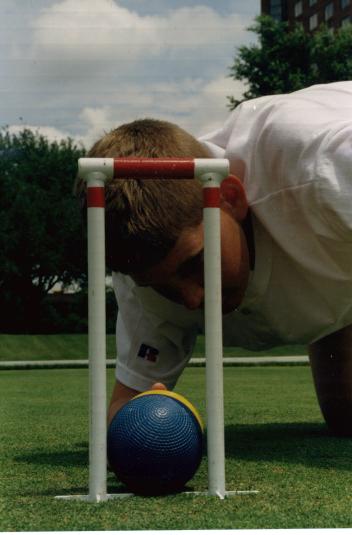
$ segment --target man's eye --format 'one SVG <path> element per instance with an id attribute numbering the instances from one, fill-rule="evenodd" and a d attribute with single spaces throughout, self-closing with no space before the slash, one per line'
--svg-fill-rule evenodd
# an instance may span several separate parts
<path id="1" fill-rule="evenodd" d="M 182 277 L 186 277 L 199 272 L 199 271 L 203 270 L 204 256 L 204 252 L 203 250 L 199 252 L 199 253 L 182 264 L 178 270 L 178 274 Z"/>

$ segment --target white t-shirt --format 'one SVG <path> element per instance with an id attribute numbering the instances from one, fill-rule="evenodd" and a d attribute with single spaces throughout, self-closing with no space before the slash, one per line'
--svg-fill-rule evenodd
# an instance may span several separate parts
<path id="1" fill-rule="evenodd" d="M 223 128 L 201 138 L 213 157 L 229 158 L 231 170 L 243 183 L 251 209 L 255 247 L 255 264 L 244 299 L 239 309 L 223 317 L 223 344 L 255 349 L 286 343 L 309 343 L 352 323 L 352 82 L 341 82 L 315 86 L 289 94 L 263 97 L 242 103 L 230 116 Z M 203 327 L 203 311 L 191 311 L 164 298 L 149 288 L 138 287 L 128 276 L 113 273 L 113 283 L 119 307 L 117 326 L 117 358 L 116 376 L 123 383 L 138 390 L 148 389 L 154 381 L 161 381 L 172 389 L 191 355 L 195 339 Z"/>

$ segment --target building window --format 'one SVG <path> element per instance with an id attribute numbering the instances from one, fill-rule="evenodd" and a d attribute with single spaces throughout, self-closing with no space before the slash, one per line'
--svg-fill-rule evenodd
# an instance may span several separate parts
<path id="1" fill-rule="evenodd" d="M 340 0 L 341 9 L 343 9 L 349 6 L 350 4 L 350 0 Z"/>
<path id="2" fill-rule="evenodd" d="M 341 27 L 344 27 L 351 23 L 351 17 L 349 16 L 344 17 L 341 21 Z"/>
<path id="3" fill-rule="evenodd" d="M 309 0 L 309 7 L 313 7 L 312 6 L 316 5 L 317 1 L 318 0 Z"/>
<path id="4" fill-rule="evenodd" d="M 271 0 L 269 9 L 270 11 L 270 15 L 275 19 L 281 21 L 283 17 L 282 16 L 282 0 Z"/>
<path id="5" fill-rule="evenodd" d="M 331 19 L 333 15 L 334 7 L 332 2 L 330 2 L 325 8 L 325 20 L 327 21 Z"/>
<path id="6" fill-rule="evenodd" d="M 315 12 L 315 14 L 309 17 L 309 30 L 312 31 L 317 28 L 318 24 L 318 16 Z"/>
<path id="7" fill-rule="evenodd" d="M 303 11 L 302 0 L 296 2 L 294 6 L 294 13 L 295 17 L 298 17 L 303 14 L 302 13 Z"/>

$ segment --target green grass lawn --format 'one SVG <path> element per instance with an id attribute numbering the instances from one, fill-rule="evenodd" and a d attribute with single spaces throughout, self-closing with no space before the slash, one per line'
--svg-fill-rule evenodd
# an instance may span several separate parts
<path id="1" fill-rule="evenodd" d="M 68 334 L 52 335 L 14 335 L 0 334 L 0 361 L 37 360 L 58 360 L 86 359 L 88 352 L 88 339 L 87 335 Z M 253 352 L 240 348 L 224 348 L 224 356 L 280 355 L 302 355 L 306 354 L 306 346 L 286 346 L 276 347 L 266 351 Z M 115 335 L 107 335 L 107 354 L 108 358 L 115 358 L 116 354 Z M 199 335 L 193 356 L 198 357 L 204 357 L 204 337 Z"/>
<path id="2" fill-rule="evenodd" d="M 97 504 L 57 501 L 54 495 L 86 493 L 88 484 L 88 448 L 87 369 L 4 371 L 0 373 L 1 410 L 0 415 L 0 531 L 147 530 L 305 528 L 343 528 L 352 526 L 351 498 L 352 478 L 352 440 L 329 437 L 316 404 L 309 366 L 276 367 L 225 367 L 226 468 L 228 489 L 257 489 L 260 494 L 232 497 L 222 501 L 215 497 L 178 495 L 160 498 L 134 498 Z M 176 390 L 194 402 L 204 417 L 204 368 L 187 368 Z M 189 489 L 203 490 L 207 489 L 207 463 L 205 455 L 200 469 L 189 485 Z M 117 492 L 122 486 L 109 474 L 109 492 Z M 108 370 L 109 389 L 113 383 L 113 370 Z"/>

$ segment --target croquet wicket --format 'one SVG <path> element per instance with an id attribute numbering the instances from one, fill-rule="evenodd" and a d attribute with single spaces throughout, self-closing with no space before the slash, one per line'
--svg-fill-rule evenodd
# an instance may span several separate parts
<path id="1" fill-rule="evenodd" d="M 146 159 L 80 158 L 79 163 L 79 176 L 87 182 L 88 227 L 88 250 L 89 336 L 90 417 L 89 452 L 89 495 L 71 497 L 94 502 L 98 502 L 117 497 L 126 497 L 130 494 L 115 495 L 107 494 L 106 415 L 106 340 L 105 295 L 105 230 L 104 185 L 106 180 L 127 178 L 199 179 L 203 186 L 204 260 L 204 290 L 206 385 L 207 437 L 208 467 L 208 495 L 222 498 L 231 494 L 244 494 L 257 491 L 226 491 L 225 478 L 225 453 L 224 430 L 222 317 L 221 284 L 220 199 L 220 183 L 229 173 L 229 162 L 225 159 Z"/>

